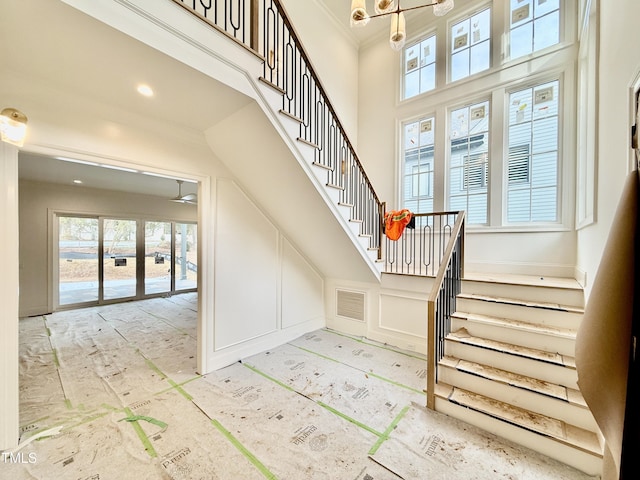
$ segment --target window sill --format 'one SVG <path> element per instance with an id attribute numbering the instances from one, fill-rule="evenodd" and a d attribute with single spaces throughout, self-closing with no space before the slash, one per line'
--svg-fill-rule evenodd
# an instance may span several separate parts
<path id="1" fill-rule="evenodd" d="M 572 232 L 573 229 L 564 225 L 556 224 L 549 224 L 545 225 L 529 225 L 515 226 L 511 225 L 505 226 L 482 226 L 468 225 L 465 227 L 467 233 L 478 234 L 491 234 L 514 233 L 542 233 L 565 232 Z"/>

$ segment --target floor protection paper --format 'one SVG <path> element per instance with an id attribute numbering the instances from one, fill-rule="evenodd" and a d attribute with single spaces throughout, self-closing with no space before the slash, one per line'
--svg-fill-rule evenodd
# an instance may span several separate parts
<path id="1" fill-rule="evenodd" d="M 495 479 L 518 480 L 559 479 L 566 480 L 583 480 L 592 478 L 569 467 L 523 447 L 512 444 L 489 433 L 418 405 L 414 403 L 385 441 L 371 455 L 372 459 L 405 480 L 423 480 L 427 479 L 450 480 L 476 480 Z"/>

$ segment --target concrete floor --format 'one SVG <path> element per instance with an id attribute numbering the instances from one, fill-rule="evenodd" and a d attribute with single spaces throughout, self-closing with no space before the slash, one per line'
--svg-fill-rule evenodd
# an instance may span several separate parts
<path id="1" fill-rule="evenodd" d="M 424 409 L 425 360 L 420 355 L 326 330 L 310 333 L 292 342 L 204 376 L 195 375 L 196 325 L 196 293 L 56 313 L 20 320 L 20 355 L 21 449 L 0 456 L 0 479 L 21 479 L 305 479 L 390 480 L 401 479 L 553 479 L 580 480 L 591 478 L 562 464 L 440 414 Z"/>

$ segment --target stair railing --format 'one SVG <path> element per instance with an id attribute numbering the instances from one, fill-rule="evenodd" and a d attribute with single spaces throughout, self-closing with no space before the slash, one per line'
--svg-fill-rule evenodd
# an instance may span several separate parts
<path id="1" fill-rule="evenodd" d="M 465 211 L 460 211 L 457 215 L 456 220 L 448 240 L 446 249 L 433 284 L 427 304 L 428 317 L 427 336 L 428 341 L 427 350 L 428 354 L 427 363 L 427 407 L 435 410 L 435 390 L 438 379 L 438 364 L 444 355 L 445 338 L 451 332 L 451 315 L 456 311 L 456 299 L 461 290 L 461 283 L 464 273 Z"/>
<path id="2" fill-rule="evenodd" d="M 384 214 L 384 205 L 379 199 L 334 109 L 284 8 L 279 0 L 172 0 L 198 17 L 260 55 L 264 59 L 263 80 L 282 92 L 282 112 L 300 122 L 299 140 L 315 149 L 314 166 L 326 169 L 327 180 L 325 185 L 339 190 L 339 204 L 351 208 L 351 219 L 361 224 L 360 235 L 369 238 L 369 249 L 378 251 L 378 259 L 382 258 L 382 242 L 381 227 Z"/>
<path id="3" fill-rule="evenodd" d="M 459 212 L 458 211 L 414 214 L 411 222 L 405 229 L 401 237 L 396 241 L 386 238 L 384 245 L 385 271 L 387 273 L 435 277 L 442 261 Z"/>

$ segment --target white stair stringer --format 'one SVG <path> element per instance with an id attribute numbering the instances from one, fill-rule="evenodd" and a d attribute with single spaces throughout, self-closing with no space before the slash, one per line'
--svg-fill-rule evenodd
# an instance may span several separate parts
<path id="1" fill-rule="evenodd" d="M 467 285 L 457 299 L 456 312 L 452 315 L 451 332 L 445 339 L 445 356 L 438 364 L 438 383 L 436 387 L 436 409 L 539 452 L 592 475 L 600 475 L 602 466 L 602 449 L 599 429 L 578 388 L 574 356 L 575 336 L 582 317 L 581 293 L 573 291 L 568 305 L 562 302 L 563 295 L 546 284 L 542 291 L 538 286 L 506 285 L 492 280 L 492 285 Z"/>
<path id="2" fill-rule="evenodd" d="M 292 151 L 303 166 L 314 184 L 326 193 L 333 211 L 340 218 L 349 226 L 348 231 L 352 233 L 352 240 L 359 246 L 366 255 L 379 278 L 382 266 L 378 264 L 378 252 L 369 248 L 371 242 L 365 242 L 361 232 L 361 219 L 353 218 L 353 206 L 348 206 L 341 202 L 340 198 L 343 187 L 332 185 L 327 181 L 328 172 L 332 171 L 329 167 L 315 162 L 315 153 L 318 146 L 299 137 L 299 128 L 302 120 L 281 109 L 282 97 L 285 93 L 282 89 L 260 77 L 256 83 L 260 91 L 265 93 L 266 105 L 276 114 L 275 119 L 286 125 L 285 129 Z"/>

